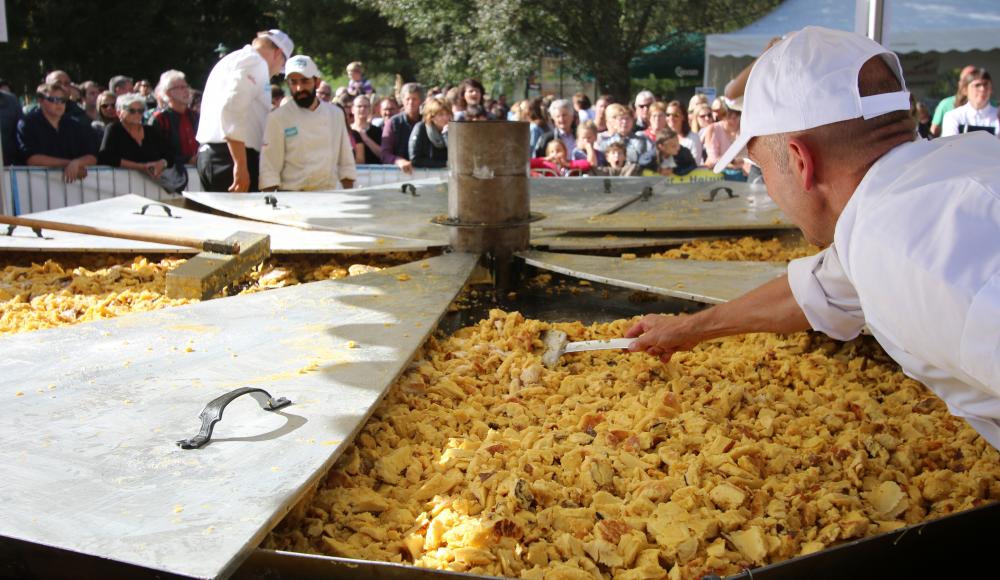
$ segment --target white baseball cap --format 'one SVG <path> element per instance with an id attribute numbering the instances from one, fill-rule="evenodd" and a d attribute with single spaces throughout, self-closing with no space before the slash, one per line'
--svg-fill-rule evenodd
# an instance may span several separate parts
<path id="1" fill-rule="evenodd" d="M 308 78 L 317 77 L 321 76 L 318 67 L 310 57 L 305 55 L 297 55 L 288 59 L 285 64 L 284 73 L 286 77 L 293 73 L 298 73 Z"/>
<path id="2" fill-rule="evenodd" d="M 910 96 L 906 88 L 898 56 L 872 40 L 856 33 L 811 26 L 790 35 L 760 56 L 752 68 L 745 90 L 740 132 L 736 140 L 715 165 L 714 172 L 721 172 L 746 146 L 753 137 L 799 131 L 861 117 L 868 119 L 894 111 L 910 109 Z M 868 60 L 879 54 L 901 82 L 902 91 L 861 97 L 858 88 L 858 76 L 861 68 Z"/>
<path id="3" fill-rule="evenodd" d="M 290 59 L 294 49 L 294 44 L 291 38 L 284 32 L 278 29 L 270 29 L 262 36 L 268 39 L 284 53 L 286 59 Z"/>

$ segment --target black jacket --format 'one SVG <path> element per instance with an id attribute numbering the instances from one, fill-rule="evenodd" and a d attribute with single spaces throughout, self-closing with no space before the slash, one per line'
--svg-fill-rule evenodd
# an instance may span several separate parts
<path id="1" fill-rule="evenodd" d="M 448 156 L 447 143 L 445 143 L 445 147 L 438 148 L 431 141 L 427 133 L 427 128 L 422 120 L 413 127 L 409 142 L 409 149 L 410 161 L 414 167 L 442 168 L 447 167 Z"/>

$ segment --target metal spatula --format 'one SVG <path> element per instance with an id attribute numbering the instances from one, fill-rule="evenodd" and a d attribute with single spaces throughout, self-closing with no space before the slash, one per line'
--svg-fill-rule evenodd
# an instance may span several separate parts
<path id="1" fill-rule="evenodd" d="M 546 350 L 542 356 L 542 362 L 546 367 L 551 368 L 557 365 L 560 357 L 565 353 L 598 350 L 619 350 L 628 348 L 634 339 L 629 338 L 568 342 L 568 337 L 566 333 L 561 331 L 548 330 L 543 334 L 542 339 L 546 346 Z"/>

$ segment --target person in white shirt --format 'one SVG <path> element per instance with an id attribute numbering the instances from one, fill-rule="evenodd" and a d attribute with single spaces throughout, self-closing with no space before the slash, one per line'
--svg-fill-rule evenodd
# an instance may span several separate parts
<path id="1" fill-rule="evenodd" d="M 897 56 L 858 34 L 809 26 L 775 45 L 761 56 L 748 77 L 741 134 L 718 162 L 717 171 L 745 148 L 762 169 L 771 197 L 813 243 L 827 247 L 819 254 L 790 262 L 787 274 L 732 301 L 689 316 L 646 315 L 625 334 L 637 338 L 629 348 L 666 359 L 707 339 L 747 332 L 793 332 L 814 328 L 842 341 L 856 337 L 865 325 L 906 374 L 920 381 L 944 400 L 952 414 L 964 418 L 990 444 L 1000 449 L 1000 163 L 1000 142 L 983 133 L 932 141 L 916 141 L 916 125 Z"/>
<path id="2" fill-rule="evenodd" d="M 289 59 L 285 67 L 285 76 L 292 98 L 268 115 L 260 161 L 260 185 L 262 191 L 326 191 L 339 188 L 351 189 L 356 179 L 355 157 L 350 142 L 344 114 L 340 108 L 318 98 L 316 92 L 320 82 L 318 68 L 309 56 L 297 55 Z"/>
<path id="3" fill-rule="evenodd" d="M 992 83 L 990 74 L 983 68 L 975 68 L 962 79 L 961 84 L 968 100 L 965 104 L 946 113 L 943 118 L 941 136 L 945 137 L 975 131 L 986 131 L 1000 138 L 1000 120 L 998 120 L 998 109 L 990 104 L 990 99 L 992 92 Z"/>
<path id="4" fill-rule="evenodd" d="M 204 191 L 221 191 L 244 192 L 258 190 L 259 157 L 266 120 L 271 107 L 271 77 L 281 72 L 286 60 L 291 57 L 295 45 L 283 31 L 272 29 L 258 33 L 252 43 L 224 57 L 215 65 L 207 80 L 201 104 L 199 125 L 196 138 L 200 144 L 197 159 L 197 169 Z"/>

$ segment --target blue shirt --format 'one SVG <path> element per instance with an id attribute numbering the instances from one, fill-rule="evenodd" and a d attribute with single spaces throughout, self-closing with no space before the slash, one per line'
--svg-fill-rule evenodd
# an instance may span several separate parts
<path id="1" fill-rule="evenodd" d="M 53 128 L 40 109 L 27 114 L 17 125 L 17 141 L 22 157 L 26 162 L 33 155 L 40 154 L 62 159 L 74 159 L 87 155 L 97 155 L 97 143 L 92 129 L 84 126 L 68 116 L 63 114 L 58 124 L 58 128 Z"/>

